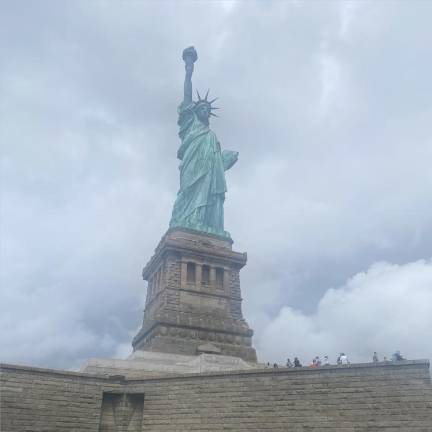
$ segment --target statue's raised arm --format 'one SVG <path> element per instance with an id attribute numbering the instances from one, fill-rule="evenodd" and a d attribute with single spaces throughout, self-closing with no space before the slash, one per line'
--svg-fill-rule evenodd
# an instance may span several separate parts
<path id="1" fill-rule="evenodd" d="M 194 64 L 198 57 L 195 48 L 192 46 L 183 50 L 182 57 L 185 63 L 185 72 L 184 93 L 184 97 L 183 101 L 185 105 L 191 104 L 192 100 L 192 82 L 191 80 L 194 69 Z"/>

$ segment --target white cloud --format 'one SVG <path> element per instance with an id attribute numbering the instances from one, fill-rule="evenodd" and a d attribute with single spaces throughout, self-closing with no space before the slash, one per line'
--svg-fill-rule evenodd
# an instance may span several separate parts
<path id="1" fill-rule="evenodd" d="M 342 351 L 348 354 L 352 361 L 370 361 L 374 351 L 389 358 L 394 351 L 398 349 L 408 358 L 432 358 L 432 260 L 421 260 L 403 265 L 396 265 L 382 262 L 374 264 L 365 272 L 359 273 L 348 280 L 344 286 L 336 289 L 329 289 L 320 300 L 316 313 L 309 314 L 287 307 L 283 307 L 276 318 L 267 324 L 257 340 L 263 360 L 277 360 L 281 362 L 288 357 L 299 356 L 306 364 L 317 355 L 329 355 L 333 363 L 338 353 Z"/>
<path id="2" fill-rule="evenodd" d="M 340 23 L 339 36 L 343 39 L 347 39 L 349 36 L 350 27 L 355 16 L 357 10 L 360 6 L 360 2 L 356 1 L 346 0 L 340 3 Z"/>
<path id="3" fill-rule="evenodd" d="M 221 0 L 218 2 L 227 14 L 232 13 L 235 7 L 236 7 L 237 1 L 235 0 Z"/>
<path id="4" fill-rule="evenodd" d="M 320 104 L 321 108 L 324 113 L 330 108 L 332 101 L 336 96 L 341 77 L 341 68 L 338 62 L 335 58 L 331 56 L 326 53 L 325 47 L 324 46 L 320 55 L 321 71 L 321 79 L 322 87 L 320 100 Z"/>

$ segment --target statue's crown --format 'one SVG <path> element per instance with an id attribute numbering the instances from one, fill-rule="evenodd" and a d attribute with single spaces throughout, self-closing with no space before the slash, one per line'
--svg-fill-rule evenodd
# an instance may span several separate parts
<path id="1" fill-rule="evenodd" d="M 217 115 L 212 112 L 212 110 L 216 110 L 221 108 L 215 107 L 211 104 L 216 101 L 219 98 L 215 98 L 212 100 L 208 100 L 209 91 L 208 89 L 204 98 L 201 98 L 200 94 L 199 93 L 197 89 L 196 91 L 198 99 L 194 104 L 194 109 L 203 104 L 205 104 L 209 107 L 210 111 L 210 115 L 213 116 L 218 117 Z"/>

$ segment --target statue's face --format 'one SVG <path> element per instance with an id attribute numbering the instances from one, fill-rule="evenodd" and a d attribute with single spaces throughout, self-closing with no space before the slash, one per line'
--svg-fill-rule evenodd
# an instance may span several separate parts
<path id="1" fill-rule="evenodd" d="M 197 107 L 196 112 L 197 117 L 202 121 L 207 122 L 208 122 L 210 114 L 210 107 L 206 104 L 201 104 Z"/>

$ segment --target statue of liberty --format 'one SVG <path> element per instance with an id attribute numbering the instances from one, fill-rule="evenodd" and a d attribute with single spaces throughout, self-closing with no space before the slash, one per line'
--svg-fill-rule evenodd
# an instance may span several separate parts
<path id="1" fill-rule="evenodd" d="M 237 162 L 238 152 L 226 150 L 222 151 L 216 135 L 209 127 L 209 116 L 216 116 L 212 111 L 219 108 L 211 106 L 216 99 L 208 100 L 209 90 L 203 99 L 197 91 L 198 101 L 192 101 L 192 76 L 197 55 L 193 46 L 183 50 L 183 58 L 185 66 L 184 98 L 178 109 L 179 117 L 178 121 L 181 144 L 177 152 L 177 156 L 180 161 L 180 188 L 174 206 L 170 223 L 170 227 L 183 227 L 229 238 L 229 233 L 224 230 L 224 217 L 223 206 L 226 191 L 225 172 Z"/>

